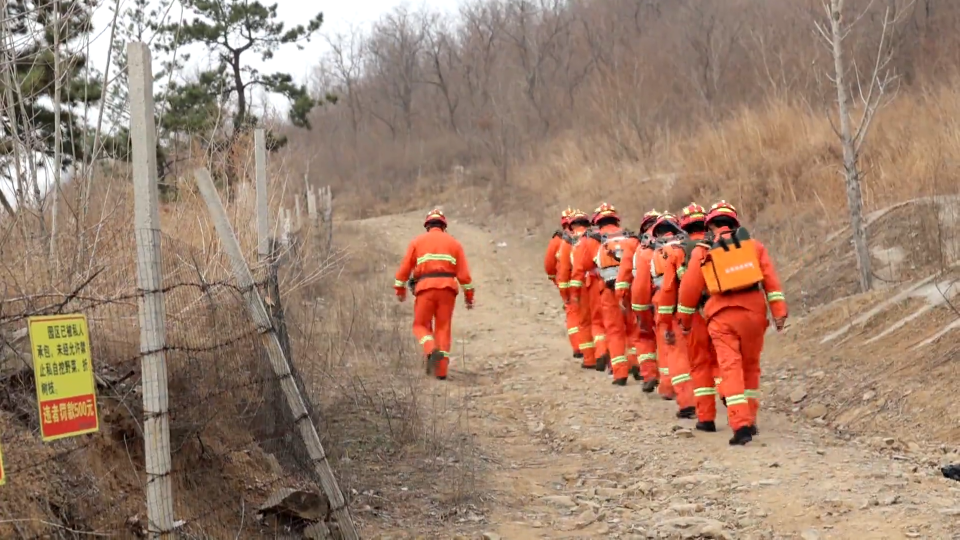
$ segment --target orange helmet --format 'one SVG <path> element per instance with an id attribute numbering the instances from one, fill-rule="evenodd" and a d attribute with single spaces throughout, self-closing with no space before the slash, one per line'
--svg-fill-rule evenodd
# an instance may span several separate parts
<path id="1" fill-rule="evenodd" d="M 565 227 L 569 225 L 571 216 L 573 215 L 574 210 L 568 207 L 561 212 L 561 217 L 560 222 L 562 227 Z"/>
<path id="2" fill-rule="evenodd" d="M 651 230 L 654 236 L 661 236 L 666 234 L 673 235 L 679 230 L 679 223 L 677 219 L 673 214 L 667 213 L 663 213 L 658 217 Z"/>
<path id="3" fill-rule="evenodd" d="M 740 222 L 737 210 L 730 204 L 723 200 L 721 200 L 713 205 L 705 218 L 705 223 L 709 224 L 714 220 L 718 218 L 728 218 L 733 220 L 738 227 Z"/>
<path id="4" fill-rule="evenodd" d="M 432 225 L 434 226 L 439 225 L 445 230 L 447 226 L 447 221 L 442 211 L 438 208 L 437 208 L 430 211 L 427 215 L 424 221 L 424 227 L 428 228 Z"/>
<path id="5" fill-rule="evenodd" d="M 682 209 L 679 221 L 680 227 L 684 229 L 693 224 L 705 222 L 706 212 L 703 207 L 696 203 L 693 203 Z"/>
<path id="6" fill-rule="evenodd" d="M 658 219 L 662 214 L 654 209 L 652 209 L 643 215 L 639 228 L 639 232 L 642 234 L 655 224 Z"/>
<path id="7" fill-rule="evenodd" d="M 573 225 L 576 223 L 578 223 L 588 227 L 591 223 L 589 216 L 584 212 L 578 209 L 572 211 L 569 217 L 569 225 Z"/>
<path id="8" fill-rule="evenodd" d="M 596 209 L 592 222 L 595 225 L 600 219 L 616 219 L 619 223 L 620 219 L 614 206 L 604 202 Z"/>

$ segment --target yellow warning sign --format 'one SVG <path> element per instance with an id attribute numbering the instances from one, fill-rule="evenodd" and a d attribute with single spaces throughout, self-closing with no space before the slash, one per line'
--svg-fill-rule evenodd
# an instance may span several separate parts
<path id="1" fill-rule="evenodd" d="M 96 403 L 95 383 L 87 321 L 83 313 L 42 317 L 32 317 L 28 320 L 40 416 L 41 437 L 44 442 L 98 431 L 99 425 Z"/>

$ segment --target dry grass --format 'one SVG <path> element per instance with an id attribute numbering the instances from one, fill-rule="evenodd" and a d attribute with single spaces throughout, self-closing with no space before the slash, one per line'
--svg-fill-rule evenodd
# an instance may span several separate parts
<path id="1" fill-rule="evenodd" d="M 1 323 L 6 337 L 25 325 L 25 315 L 50 311 L 90 275 L 95 277 L 65 307 L 66 312 L 84 311 L 90 317 L 97 371 L 111 383 L 100 392 L 101 431 L 96 435 L 45 445 L 32 432 L 38 424 L 32 378 L 15 355 L 5 360 L 0 391 L 0 424 L 8 482 L 0 511 L 0 536 L 11 538 L 66 534 L 67 529 L 133 535 L 141 528 L 144 517 L 142 419 L 132 198 L 128 168 L 113 165 L 95 179 L 96 192 L 85 221 L 64 202 L 56 263 L 50 265 L 49 243 L 36 222 L 6 223 L 0 269 L 5 285 Z M 383 304 L 383 289 L 371 283 L 380 263 L 345 259 L 341 249 L 325 250 L 314 240 L 319 231 L 307 228 L 299 233 L 297 250 L 287 254 L 281 272 L 281 292 L 295 360 L 348 500 L 368 510 L 361 520 L 386 522 L 431 511 L 438 521 L 472 500 L 475 464 L 457 417 L 441 414 L 460 410 L 465 396 L 448 396 L 446 404 L 426 390 L 406 328 L 401 329 Z M 271 387 L 272 378 L 259 347 L 207 211 L 187 176 L 179 183 L 176 197 L 161 206 L 167 310 L 168 354 L 177 517 L 188 521 L 183 534 L 205 537 L 233 537 L 240 531 L 255 535 L 254 508 L 277 488 L 311 486 L 297 446 L 296 430 Z M 239 189 L 235 197 L 223 199 L 248 261 L 256 261 L 253 190 Z M 282 163 L 271 164 L 271 208 L 291 207 L 294 181 L 302 194 L 302 179 L 288 180 Z M 29 344 L 16 346 L 29 362 Z M 388 501 L 389 519 L 377 513 Z M 64 201 L 74 201 L 75 195 L 68 186 Z M 385 482 L 385 477 L 402 479 L 403 485 Z"/>

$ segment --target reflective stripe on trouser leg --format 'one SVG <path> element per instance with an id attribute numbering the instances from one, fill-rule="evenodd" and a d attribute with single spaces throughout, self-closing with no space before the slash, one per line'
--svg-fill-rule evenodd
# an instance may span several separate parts
<path id="1" fill-rule="evenodd" d="M 704 388 L 694 388 L 694 395 L 697 397 L 705 397 L 716 396 L 718 393 L 715 387 L 708 387 Z"/>
<path id="2" fill-rule="evenodd" d="M 748 401 L 747 397 L 743 394 L 735 394 L 737 395 L 727 396 L 726 400 L 728 408 L 738 405 L 748 405 Z"/>
<path id="3" fill-rule="evenodd" d="M 435 341 L 433 335 L 428 334 L 419 339 L 419 345 L 421 345 L 425 355 L 429 355 L 436 347 Z"/>
<path id="4" fill-rule="evenodd" d="M 682 374 L 671 377 L 671 384 L 675 386 L 684 383 L 692 381 L 692 377 L 688 374 Z"/>
<path id="5" fill-rule="evenodd" d="M 759 407 L 760 391 L 755 389 L 746 389 L 744 392 L 751 410 L 751 414 L 755 423 L 757 414 Z"/>

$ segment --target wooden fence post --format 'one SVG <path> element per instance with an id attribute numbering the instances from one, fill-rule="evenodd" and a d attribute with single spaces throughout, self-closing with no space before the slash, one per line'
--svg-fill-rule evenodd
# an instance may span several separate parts
<path id="1" fill-rule="evenodd" d="M 207 206 L 224 249 L 230 260 L 234 275 L 246 301 L 248 311 L 260 335 L 276 376 L 279 382 L 303 442 L 313 463 L 322 488 L 330 503 L 344 540 L 358 540 L 359 536 L 342 493 L 331 469 L 314 423 L 292 373 L 290 360 L 285 353 L 262 298 L 258 291 L 250 268 L 244 259 L 240 245 L 232 229 L 225 209 L 208 171 L 201 168 L 194 171 L 199 190 Z"/>
<path id="2" fill-rule="evenodd" d="M 323 220 L 327 228 L 326 232 L 327 236 L 326 241 L 326 249 L 328 250 L 332 247 L 333 231 L 333 226 L 332 222 L 333 216 L 333 211 L 332 190 L 328 184 L 322 191 L 323 216 Z"/>
<path id="3" fill-rule="evenodd" d="M 144 419 L 144 431 L 148 536 L 152 539 L 173 538 L 175 525 L 173 507 L 169 421 L 169 402 L 167 372 L 165 360 L 165 308 L 163 291 L 161 239 L 156 152 L 156 134 L 153 92 L 153 76 L 150 49 L 145 43 L 131 42 L 127 47 L 130 111 L 130 135 L 132 142 L 132 156 L 135 214 L 135 229 L 138 259 L 137 271 L 138 287 L 142 291 L 139 303 L 140 341 Z"/>

